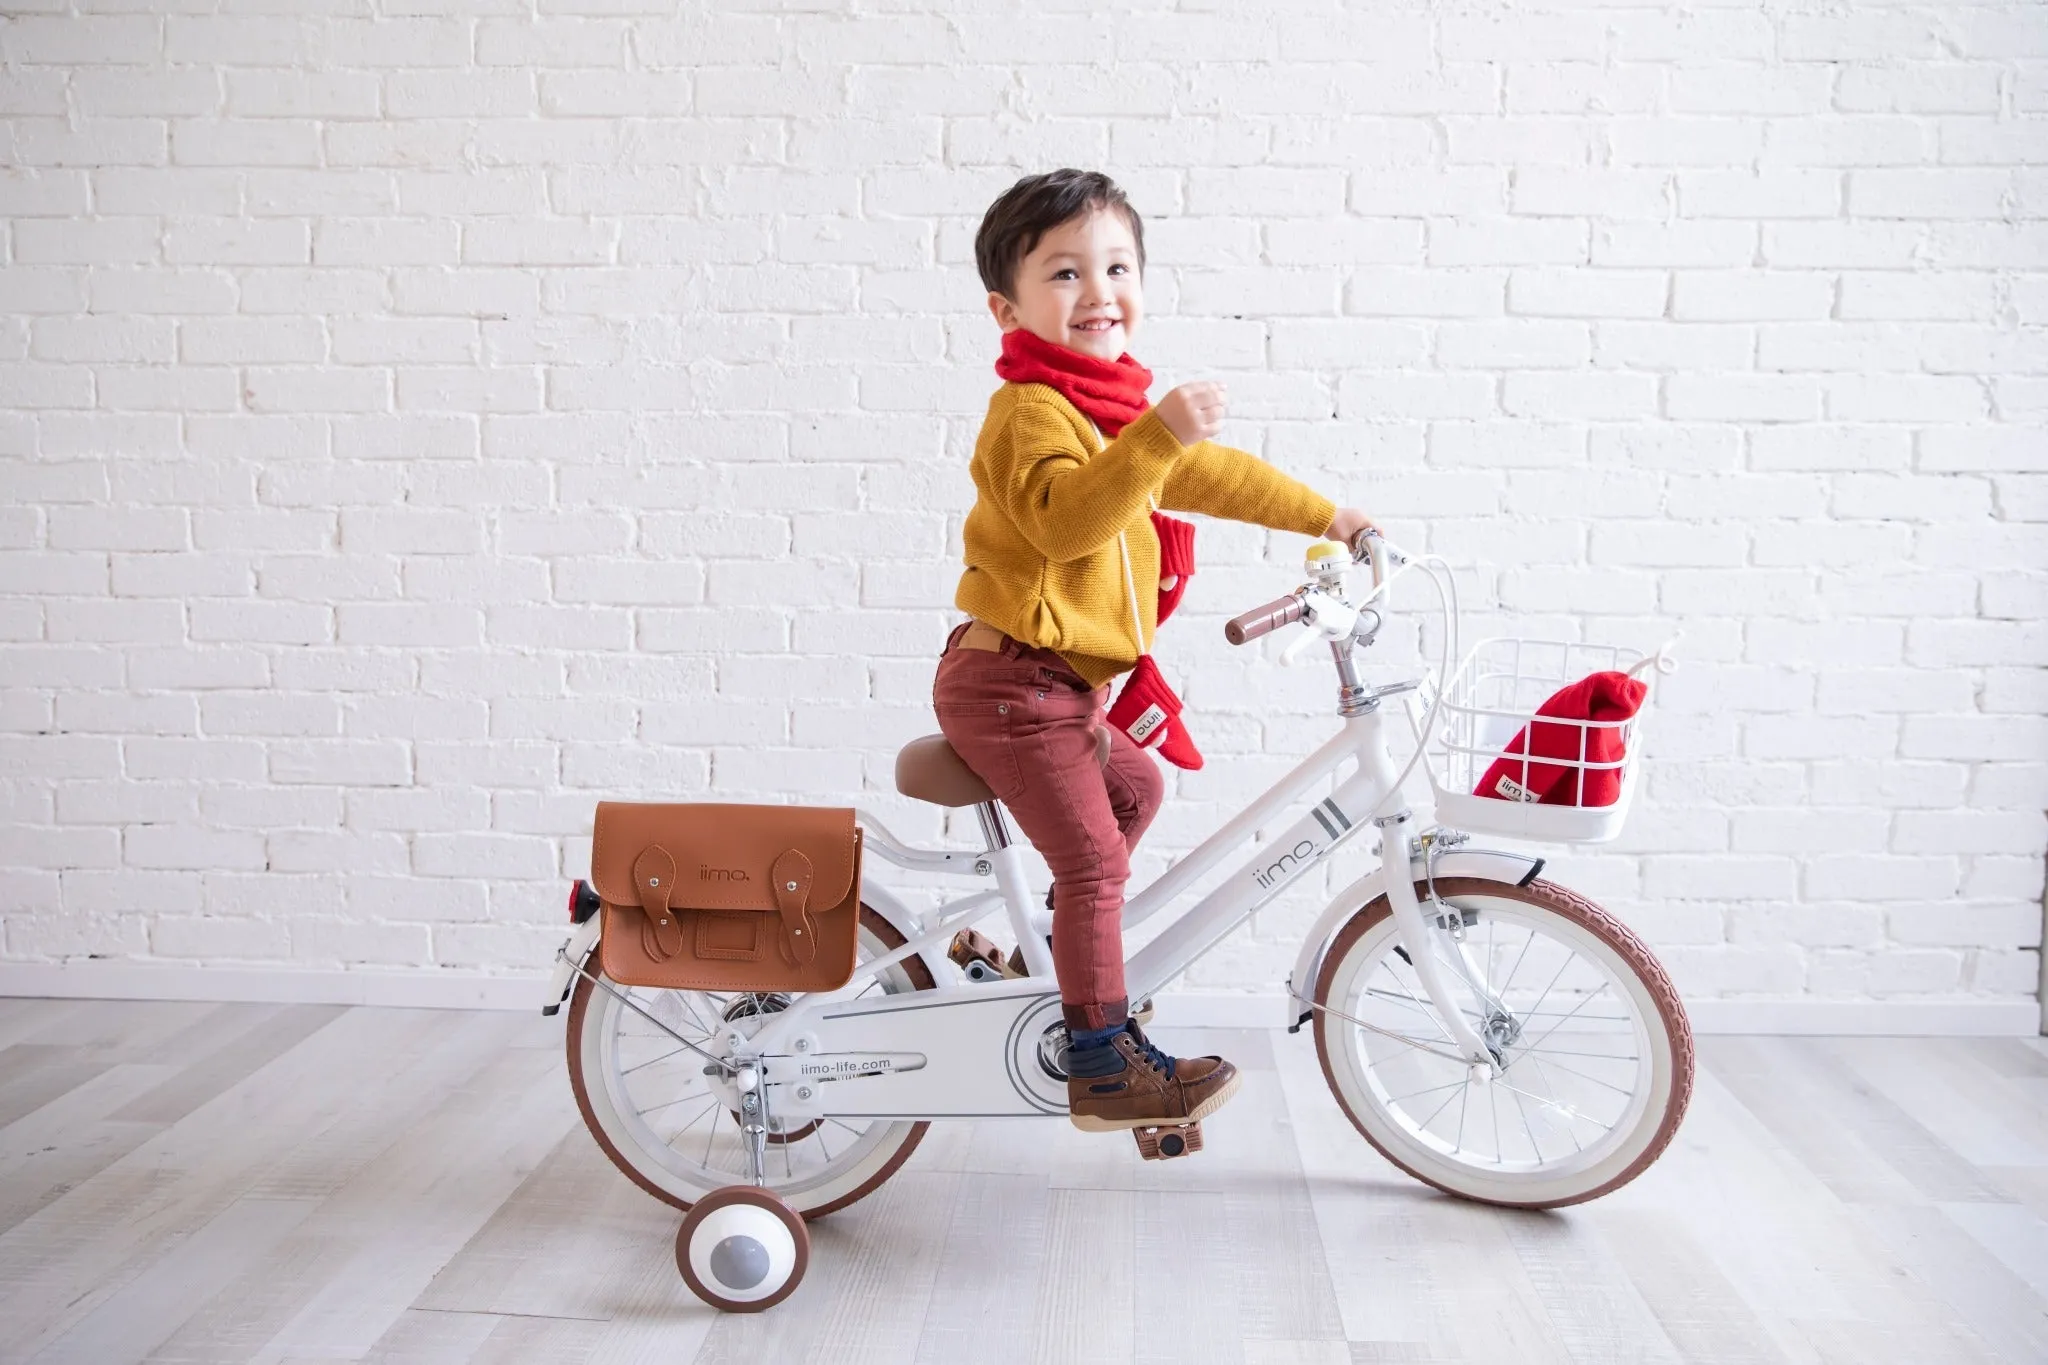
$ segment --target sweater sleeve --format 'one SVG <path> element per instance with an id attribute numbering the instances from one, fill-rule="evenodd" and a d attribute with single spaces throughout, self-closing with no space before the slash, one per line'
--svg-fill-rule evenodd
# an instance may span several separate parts
<path id="1" fill-rule="evenodd" d="M 990 490 L 1024 538 L 1050 561 L 1065 562 L 1086 557 L 1108 544 L 1149 506 L 1149 495 L 1186 451 L 1153 409 L 1147 411 L 1098 452 L 1088 455 L 1068 417 L 1049 403 L 1019 400 L 1010 418 L 1009 439 L 992 448 L 986 467 Z"/>
<path id="2" fill-rule="evenodd" d="M 1265 461 L 1245 451 L 1206 441 L 1191 447 L 1168 473 L 1162 493 L 1163 508 L 1192 511 L 1316 537 L 1326 533 L 1336 510 L 1333 502 Z"/>

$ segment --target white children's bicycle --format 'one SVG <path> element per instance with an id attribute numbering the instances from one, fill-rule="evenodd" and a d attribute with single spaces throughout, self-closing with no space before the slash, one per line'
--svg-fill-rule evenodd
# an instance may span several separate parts
<path id="1" fill-rule="evenodd" d="M 1685 1112 L 1694 1077 L 1692 1036 L 1675 987 L 1639 937 L 1588 899 L 1540 877 L 1542 859 L 1478 845 L 1473 835 L 1594 843 L 1617 835 L 1640 774 L 1640 721 L 1545 721 L 1580 727 L 1579 756 L 1540 759 L 1571 770 L 1580 793 L 1600 785 L 1607 804 L 1534 804 L 1472 796 L 1474 782 L 1553 690 L 1593 669 L 1669 669 L 1668 660 L 1613 647 L 1507 639 L 1483 641 L 1458 663 L 1455 590 L 1440 558 L 1406 555 L 1369 531 L 1351 549 L 1318 541 L 1301 588 L 1227 625 L 1234 644 L 1298 623 L 1306 628 L 1287 653 L 1327 640 L 1338 677 L 1339 732 L 1125 904 L 1126 930 L 1153 917 L 1328 778 L 1342 778 L 1127 959 L 1131 999 L 1163 990 L 1253 913 L 1358 835 L 1378 847 L 1379 865 L 1340 890 L 1307 932 L 1286 989 L 1288 1032 L 1310 1025 L 1335 1102 L 1378 1152 L 1415 1178 L 1468 1200 L 1548 1208 L 1596 1198 L 1636 1177 L 1666 1148 Z M 907 795 L 976 811 L 986 846 L 974 852 L 909 848 L 863 812 L 866 850 L 902 867 L 995 883 L 919 914 L 871 874 L 862 877 L 857 968 L 845 988 L 806 996 L 633 989 L 609 981 L 598 966 L 596 896 L 578 882 L 546 1010 L 567 1001 L 570 1080 L 590 1131 L 615 1164 L 649 1193 L 689 1212 L 677 1241 L 677 1264 L 695 1292 L 718 1307 L 745 1312 L 781 1301 L 801 1278 L 809 1253 L 804 1221 L 862 1199 L 904 1164 L 934 1119 L 1066 1118 L 1065 1033 L 1047 938 L 1051 922 L 1000 804 L 937 735 L 900 753 L 897 784 Z M 1386 627 L 1394 582 L 1408 574 L 1435 585 L 1445 622 L 1442 665 L 1432 677 L 1375 689 L 1359 682 L 1353 657 Z M 1001 913 L 1021 952 L 1021 976 L 997 954 L 948 953 L 974 925 Z M 1199 1124 L 1137 1131 L 1145 1157 L 1177 1156 L 1200 1148 Z M 1404 779 L 1419 765 L 1435 790 L 1435 824 L 1417 819 L 1403 794 Z M 1414 757 L 1400 766 L 1385 731 L 1392 712 L 1415 737 Z M 1348 582 L 1362 562 L 1373 586 L 1354 600 Z"/>

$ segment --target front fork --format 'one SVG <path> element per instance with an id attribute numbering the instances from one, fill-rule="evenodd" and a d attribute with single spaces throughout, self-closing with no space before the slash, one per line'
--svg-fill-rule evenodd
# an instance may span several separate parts
<path id="1" fill-rule="evenodd" d="M 1406 871 L 1409 864 L 1407 837 L 1413 819 L 1406 810 L 1379 819 L 1381 865 L 1390 870 L 1384 887 L 1401 941 L 1408 951 L 1410 963 L 1437 1012 L 1440 1024 L 1476 1077 L 1490 1077 L 1499 1067 L 1495 1052 L 1472 1027 L 1469 1017 L 1457 1004 L 1443 970 L 1443 963 L 1431 947 L 1434 938 Z M 1466 958 L 1466 980 L 1483 996 L 1483 989 L 1470 977 L 1471 965 Z"/>

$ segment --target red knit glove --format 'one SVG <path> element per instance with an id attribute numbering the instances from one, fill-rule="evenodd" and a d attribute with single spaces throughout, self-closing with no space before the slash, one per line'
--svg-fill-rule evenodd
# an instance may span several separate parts
<path id="1" fill-rule="evenodd" d="M 1535 761 L 1546 758 L 1592 763 L 1616 763 L 1624 757 L 1622 729 L 1537 722 L 1517 733 L 1474 788 L 1478 796 L 1555 805 L 1593 807 L 1613 805 L 1620 797 L 1622 768 L 1579 768 Z M 1537 716 L 1611 722 L 1627 720 L 1638 712 L 1648 685 L 1617 671 L 1597 672 L 1556 692 L 1538 708 Z"/>
<path id="2" fill-rule="evenodd" d="M 1150 655 L 1141 656 L 1108 712 L 1108 722 L 1128 735 L 1140 748 L 1157 748 L 1161 756 L 1177 766 L 1190 770 L 1201 769 L 1204 761 L 1180 721 L 1182 702 L 1167 684 Z"/>
<path id="3" fill-rule="evenodd" d="M 1193 548 L 1195 526 L 1191 523 L 1154 511 L 1150 514 L 1160 547 L 1160 585 L 1156 622 L 1162 625 L 1180 603 L 1195 568 Z"/>

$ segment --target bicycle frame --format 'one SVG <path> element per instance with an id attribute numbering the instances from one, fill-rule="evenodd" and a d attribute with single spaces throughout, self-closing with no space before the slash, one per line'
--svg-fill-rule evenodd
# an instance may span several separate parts
<path id="1" fill-rule="evenodd" d="M 987 844 L 978 852 L 920 849 L 905 845 L 872 816 L 860 811 L 868 852 L 907 869 L 993 877 L 997 886 L 953 899 L 920 916 L 873 879 L 863 877 L 862 899 L 905 934 L 906 943 L 861 965 L 841 990 L 798 997 L 788 1008 L 726 1036 L 732 1068 L 758 1074 L 765 1098 L 784 1120 L 833 1117 L 925 1118 L 1067 1113 L 1065 1082 L 1045 1050 L 1063 1020 L 1048 946 L 1049 916 L 1033 902 L 1023 855 L 997 802 L 976 806 Z M 1377 835 L 1381 884 L 1421 985 L 1435 1006 L 1449 1044 L 1469 1065 L 1491 1071 L 1498 1065 L 1449 988 L 1443 969 L 1460 965 L 1428 949 L 1429 930 L 1409 875 L 1411 818 L 1385 734 L 1387 711 L 1355 681 L 1348 637 L 1331 643 L 1346 697 L 1341 729 L 1125 905 L 1126 930 L 1150 920 L 1320 782 L 1354 765 L 1332 794 L 1315 802 L 1276 838 L 1262 844 L 1126 962 L 1129 998 L 1144 999 L 1167 986 L 1259 909 L 1365 828 Z M 950 938 L 1000 909 L 1006 912 L 1030 974 L 1019 978 L 971 983 L 941 964 L 932 972 L 937 990 L 867 996 L 883 972 L 914 955 L 939 965 Z M 594 919 L 564 946 L 561 961 L 577 971 L 598 933 Z M 1334 903 L 1311 933 L 1312 940 L 1334 928 Z M 1302 979 L 1289 985 L 1300 999 L 1314 984 Z M 1315 960 L 1313 942 L 1304 947 L 1303 966 Z M 949 1011 L 943 1023 L 925 1015 L 929 1010 Z"/>
<path id="2" fill-rule="evenodd" d="M 1030 1067 L 1043 1035 L 1061 1022 L 1042 908 L 1033 904 L 1021 846 L 1011 840 L 999 806 L 980 807 L 990 845 L 979 852 L 910 849 L 863 812 L 868 851 L 903 868 L 993 876 L 997 887 L 954 899 L 919 917 L 876 883 L 864 878 L 863 899 L 910 932 L 904 945 L 864 963 L 841 990 L 799 998 L 749 1036 L 730 1037 L 734 1058 L 758 1058 L 773 1112 L 788 1122 L 813 1117 L 932 1118 L 1067 1113 L 1064 1085 L 1047 1069 Z M 1386 862 L 1405 869 L 1410 814 L 1394 782 L 1398 772 L 1384 740 L 1385 711 L 1375 707 L 1345 720 L 1342 729 L 1126 904 L 1126 927 L 1154 917 L 1255 833 L 1351 760 L 1356 766 L 1331 795 L 1316 801 L 1277 837 L 1264 843 L 1126 962 L 1129 994 L 1135 1000 L 1162 990 L 1244 921 L 1364 829 L 1379 835 Z M 892 995 L 861 995 L 886 969 L 914 955 L 936 958 L 957 931 L 998 912 L 1005 909 L 1032 974 L 1002 981 L 970 982 L 944 967 L 934 973 L 939 989 Z M 1435 973 L 1436 954 L 1417 951 L 1423 980 L 1467 1060 L 1485 1064 L 1490 1056 Z M 1392 875 L 1385 884 L 1405 940 L 1420 945 L 1428 931 L 1409 878 Z M 924 1012 L 948 1011 L 943 1021 Z"/>

